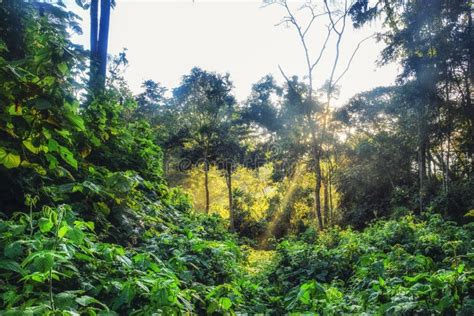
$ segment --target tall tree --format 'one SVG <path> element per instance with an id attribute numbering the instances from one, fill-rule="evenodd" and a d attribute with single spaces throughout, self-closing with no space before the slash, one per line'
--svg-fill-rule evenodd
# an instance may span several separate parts
<path id="1" fill-rule="evenodd" d="M 99 0 L 91 0 L 90 5 L 90 77 L 89 88 L 93 94 L 101 92 L 105 86 L 105 82 L 107 66 L 108 40 L 109 35 L 110 13 L 112 4 L 111 0 L 100 0 L 100 19 L 99 16 Z"/>
<path id="2" fill-rule="evenodd" d="M 371 37 L 363 38 L 354 49 L 344 69 L 338 71 L 338 67 L 341 63 L 340 56 L 341 45 L 345 32 L 350 10 L 355 1 L 343 0 L 341 9 L 338 1 L 333 7 L 325 0 L 321 3 L 314 1 L 307 1 L 297 10 L 293 9 L 288 0 L 265 0 L 266 4 L 276 4 L 284 8 L 285 14 L 280 24 L 291 25 L 295 30 L 303 50 L 306 67 L 306 75 L 308 88 L 302 105 L 305 112 L 305 119 L 310 126 L 311 151 L 316 182 L 314 192 L 315 207 L 314 212 L 318 221 L 319 228 L 323 229 L 325 220 L 322 212 L 321 193 L 323 178 L 330 175 L 323 175 L 322 164 L 329 156 L 325 151 L 328 146 L 325 144 L 330 138 L 327 132 L 327 126 L 329 125 L 331 108 L 330 103 L 336 92 L 338 83 L 347 72 L 354 58 L 362 43 Z M 317 67 L 320 63 L 327 50 L 328 44 L 335 42 L 335 51 L 334 60 L 325 87 L 327 103 L 316 111 L 312 110 L 318 105 L 314 95 L 314 74 Z M 316 34 L 323 34 L 322 38 L 317 38 L 318 48 L 315 52 L 310 49 L 311 33 L 316 21 L 322 18 L 328 19 L 326 29 Z M 289 78 L 280 66 L 280 70 L 289 87 L 294 89 Z M 329 210 L 329 198 L 324 198 L 324 209 Z M 325 197 L 329 192 L 324 192 Z M 323 186 L 326 191 L 327 186 Z"/>
<path id="3" fill-rule="evenodd" d="M 244 124 L 241 124 L 239 117 L 239 113 L 233 112 L 229 118 L 221 123 L 221 125 L 217 131 L 218 135 L 218 141 L 216 142 L 215 153 L 217 161 L 217 166 L 222 172 L 226 181 L 228 200 L 230 227 L 231 232 L 235 230 L 235 221 L 234 196 L 233 179 L 233 174 L 237 167 L 243 162 L 245 155 L 246 147 L 243 143 L 244 138 L 248 135 Z"/>
<path id="4" fill-rule="evenodd" d="M 205 71 L 199 68 L 193 68 L 190 74 L 184 76 L 181 85 L 177 88 L 173 90 L 175 105 L 178 112 L 178 123 L 182 130 L 180 133 L 184 137 L 185 147 L 182 154 L 183 158 L 187 159 L 195 164 L 202 165 L 204 171 L 205 205 L 205 211 L 209 213 L 210 205 L 209 178 L 209 169 L 211 164 L 216 158 L 216 150 L 219 139 L 219 131 L 223 124 L 230 120 L 233 112 L 233 108 L 236 102 L 231 93 L 232 85 L 228 74 L 224 75 Z"/>
<path id="5" fill-rule="evenodd" d="M 471 177 L 474 167 L 474 115 L 471 97 L 473 70 L 472 4 L 465 0 L 433 0 L 395 1 L 391 2 L 383 1 L 370 2 L 363 0 L 354 5 L 351 11 L 355 25 L 359 26 L 379 16 L 383 18 L 387 27 L 379 36 L 388 44 L 382 53 L 382 62 L 399 61 L 403 67 L 398 83 L 414 85 L 419 93 L 418 102 L 412 102 L 412 108 L 417 116 L 417 152 L 419 199 L 419 211 L 423 210 L 427 203 L 427 187 L 430 183 L 430 171 L 435 163 L 433 159 L 435 152 L 441 151 L 446 199 L 454 165 L 459 163 L 463 176 Z"/>

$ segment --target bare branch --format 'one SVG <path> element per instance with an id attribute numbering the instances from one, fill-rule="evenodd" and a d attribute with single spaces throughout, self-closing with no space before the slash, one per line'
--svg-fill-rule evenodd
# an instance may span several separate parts
<path id="1" fill-rule="evenodd" d="M 364 42 L 375 36 L 375 34 L 373 34 L 371 35 L 366 37 L 361 40 L 356 47 L 353 52 L 344 70 L 338 77 L 335 81 L 334 80 L 333 86 L 336 86 L 337 84 L 343 76 L 347 73 L 354 58 L 361 46 Z"/>
<path id="2" fill-rule="evenodd" d="M 303 32 L 303 36 L 305 36 L 310 29 L 313 23 L 317 18 L 322 16 L 327 15 L 327 12 L 325 12 L 318 14 L 314 14 L 314 12 L 311 8 L 312 16 L 312 17 L 310 21 Z"/>
<path id="3" fill-rule="evenodd" d="M 336 24 L 333 18 L 333 14 L 330 8 L 329 7 L 327 0 L 324 0 L 325 7 L 331 24 L 333 30 L 340 36 L 341 34 L 336 28 Z"/>
<path id="4" fill-rule="evenodd" d="M 291 23 L 292 23 L 291 19 L 288 17 L 284 17 L 281 21 L 274 25 L 275 26 L 279 26 L 286 23 L 286 24 Z"/>
<path id="5" fill-rule="evenodd" d="M 344 33 L 346 26 L 346 22 L 348 14 L 348 4 L 347 0 L 345 0 L 345 5 L 344 12 L 338 21 L 342 21 L 342 26 L 340 30 L 337 30 L 336 26 L 332 17 L 332 14 L 327 2 L 327 0 L 324 0 L 325 5 L 332 24 L 332 29 L 336 32 L 338 36 L 336 44 L 336 52 L 331 72 L 330 77 L 328 81 L 328 86 L 327 97 L 328 101 L 326 106 L 329 107 L 329 105 L 334 86 L 334 77 L 339 60 L 340 54 L 340 46 Z"/>
<path id="6" fill-rule="evenodd" d="M 326 47 L 331 35 L 332 29 L 331 27 L 328 27 L 328 31 L 323 45 L 316 60 L 313 63 L 310 68 L 312 72 L 313 69 L 314 71 L 315 66 L 319 63 L 323 55 L 325 50 L 326 50 Z"/>

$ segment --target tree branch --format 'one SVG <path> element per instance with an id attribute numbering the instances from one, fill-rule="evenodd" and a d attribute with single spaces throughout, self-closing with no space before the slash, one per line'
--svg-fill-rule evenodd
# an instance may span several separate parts
<path id="1" fill-rule="evenodd" d="M 338 77 L 334 82 L 333 85 L 336 86 L 337 84 L 343 76 L 347 73 L 354 58 L 360 48 L 362 44 L 363 43 L 371 38 L 373 38 L 375 34 L 373 34 L 364 38 L 360 41 L 359 42 L 353 52 L 344 70 Z"/>

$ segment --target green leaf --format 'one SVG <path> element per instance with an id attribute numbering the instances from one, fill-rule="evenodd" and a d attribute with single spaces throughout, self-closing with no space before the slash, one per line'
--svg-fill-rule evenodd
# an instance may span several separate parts
<path id="1" fill-rule="evenodd" d="M 208 307 L 207 310 L 208 314 L 213 314 L 214 312 L 218 310 L 219 306 L 216 302 L 211 302 Z"/>
<path id="2" fill-rule="evenodd" d="M 21 163 L 21 167 L 30 168 L 31 168 L 36 172 L 41 175 L 43 175 L 43 176 L 47 174 L 46 170 L 39 164 L 35 163 L 30 163 L 29 161 L 23 160 Z"/>
<path id="3" fill-rule="evenodd" d="M 18 167 L 20 165 L 21 161 L 20 157 L 21 156 L 10 153 L 9 152 L 3 161 L 4 166 L 9 169 Z"/>
<path id="4" fill-rule="evenodd" d="M 81 244 L 84 238 L 84 234 L 80 229 L 76 228 L 72 228 L 68 230 L 65 236 L 76 244 Z"/>
<path id="5" fill-rule="evenodd" d="M 386 284 L 384 279 L 379 276 L 378 278 L 379 282 L 379 283 L 381 286 L 385 286 L 385 284 Z"/>
<path id="6" fill-rule="evenodd" d="M 63 137 L 65 139 L 69 141 L 71 140 L 71 132 L 69 130 L 65 129 L 60 129 L 62 130 L 56 129 L 56 133 Z"/>
<path id="7" fill-rule="evenodd" d="M 45 233 L 51 231 L 52 227 L 53 229 L 54 223 L 50 220 L 52 219 L 46 218 L 43 218 L 39 219 L 39 225 L 41 232 Z"/>
<path id="8" fill-rule="evenodd" d="M 232 301 L 229 298 L 225 297 L 221 297 L 219 300 L 219 304 L 221 308 L 222 309 L 226 311 L 229 310 L 232 305 Z"/>
<path id="9" fill-rule="evenodd" d="M 64 237 L 69 230 L 70 228 L 70 226 L 66 225 L 64 226 L 63 226 L 59 229 L 58 234 L 58 235 L 60 238 Z"/>
<path id="10" fill-rule="evenodd" d="M 70 292 L 63 292 L 55 295 L 54 300 L 56 307 L 60 309 L 70 309 L 71 307 L 76 308 L 77 306 L 76 301 L 75 303 L 76 295 L 77 294 Z"/>
<path id="11" fill-rule="evenodd" d="M 57 141 L 53 139 L 49 139 L 48 142 L 48 146 L 47 144 L 48 150 L 49 152 L 53 152 L 58 151 L 59 147 L 59 143 Z"/>
<path id="12" fill-rule="evenodd" d="M 43 151 L 43 152 L 47 152 L 48 151 L 48 147 L 42 145 L 36 146 L 28 139 L 29 140 L 24 140 L 22 143 L 24 146 L 26 148 L 31 152 L 35 154 L 37 154 Z"/>
<path id="13" fill-rule="evenodd" d="M 5 257 L 12 259 L 13 259 L 17 258 L 23 254 L 23 247 L 20 242 L 21 241 L 15 241 L 15 242 L 8 244 L 4 249 L 4 253 Z"/>
<path id="14" fill-rule="evenodd" d="M 18 273 L 23 274 L 26 272 L 20 265 L 20 264 L 12 260 L 0 260 L 0 269 L 17 272 Z"/>
<path id="15" fill-rule="evenodd" d="M 71 123 L 80 131 L 85 131 L 85 127 L 83 119 L 78 115 L 74 114 L 70 113 L 72 114 L 68 114 L 67 116 Z"/>
<path id="16" fill-rule="evenodd" d="M 104 304 L 98 300 L 92 297 L 85 295 L 78 298 L 76 298 L 76 301 L 79 305 L 84 306 L 88 306 L 92 304 L 93 303 L 100 305 L 106 312 L 109 312 L 109 308 Z M 115 314 L 110 314 L 113 315 L 117 315 Z M 109 315 L 107 314 L 106 314 L 104 315 Z"/>
<path id="17" fill-rule="evenodd" d="M 59 146 L 59 152 L 62 159 L 71 166 L 76 169 L 77 169 L 78 163 L 77 165 L 77 161 L 70 150 L 63 146 Z"/>
<path id="18" fill-rule="evenodd" d="M 47 167 L 51 170 L 56 168 L 58 164 L 58 160 L 52 155 L 48 153 L 45 156 L 49 163 L 49 167 Z"/>
<path id="19" fill-rule="evenodd" d="M 62 62 L 57 65 L 58 70 L 64 75 L 67 73 L 68 69 L 68 67 L 66 63 L 64 62 Z"/>
<path id="20" fill-rule="evenodd" d="M 41 256 L 38 256 L 34 261 L 34 265 L 36 269 L 36 271 L 42 272 L 46 272 L 50 270 L 53 266 L 54 264 L 54 260 L 52 255 L 48 253 L 46 253 Z"/>
<path id="21" fill-rule="evenodd" d="M 40 273 L 36 272 L 31 275 L 31 279 L 35 281 L 40 283 L 44 282 L 47 278 L 46 274 L 44 273 Z"/>
<path id="22" fill-rule="evenodd" d="M 81 116 L 77 115 L 72 107 L 73 106 L 67 105 L 66 108 L 65 115 L 71 124 L 75 126 L 77 130 L 81 131 L 85 131 L 85 127 L 84 122 Z"/>
<path id="23" fill-rule="evenodd" d="M 76 298 L 76 302 L 82 306 L 87 306 L 96 301 L 96 299 L 92 297 L 85 295 L 78 298 Z"/>
<path id="24" fill-rule="evenodd" d="M 468 211 L 464 216 L 467 217 L 474 217 L 474 209 L 472 209 Z"/>
<path id="25" fill-rule="evenodd" d="M 8 113 L 13 116 L 21 116 L 22 114 L 22 106 L 13 104 L 8 107 Z"/>
<path id="26" fill-rule="evenodd" d="M 42 82 L 47 86 L 51 86 L 55 83 L 56 79 L 52 76 L 47 76 L 43 78 Z"/>
<path id="27" fill-rule="evenodd" d="M 0 163 L 4 165 L 7 169 L 15 168 L 19 166 L 21 162 L 21 160 L 20 156 L 12 153 L 8 153 L 4 148 L 0 148 Z"/>
<path id="28" fill-rule="evenodd" d="M 453 299 L 451 295 L 449 294 L 447 294 L 437 302 L 436 308 L 438 312 L 442 312 L 444 311 L 453 305 Z"/>

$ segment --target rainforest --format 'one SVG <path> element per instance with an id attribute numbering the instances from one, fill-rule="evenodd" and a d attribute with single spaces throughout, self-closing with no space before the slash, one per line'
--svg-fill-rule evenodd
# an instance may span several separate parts
<path id="1" fill-rule="evenodd" d="M 0 315 L 474 315 L 474 64 L 473 3 L 467 0 L 310 0 L 223 1 L 175 1 L 71 0 L 0 0 Z M 250 72 L 279 54 L 260 56 L 257 49 L 247 55 L 251 67 L 230 57 L 244 54 L 238 44 L 229 48 L 217 29 L 226 29 L 226 23 L 213 25 L 215 32 L 186 36 L 217 16 L 217 7 L 243 6 L 275 14 L 274 26 L 265 19 L 240 18 L 238 38 L 257 38 L 255 45 L 269 41 L 259 30 L 268 29 L 282 44 L 281 49 L 294 60 L 274 63 L 269 73 L 257 74 L 244 94 L 238 88 L 243 75 L 202 65 L 200 52 L 207 43 L 215 43 L 206 54 L 218 51 L 219 58 Z M 159 13 L 179 20 L 179 12 L 207 6 L 212 12 L 205 16 L 195 16 L 203 25 L 185 21 L 168 29 L 143 29 L 134 35 L 140 47 L 115 51 L 120 9 L 149 5 L 148 14 Z M 166 51 L 173 55 L 152 77 L 134 85 L 128 70 L 140 63 L 153 70 L 153 60 L 164 61 Z M 177 63 L 189 65 L 173 87 L 162 84 L 181 56 L 187 57 Z M 365 65 L 376 67 L 383 76 L 391 64 L 398 70 L 390 84 L 380 84 Z M 134 52 L 151 50 L 153 41 L 158 47 L 152 59 L 128 59 Z M 180 31 L 172 45 L 165 45 L 161 34 Z M 376 62 L 371 60 L 365 45 L 378 45 Z M 193 50 L 182 52 L 177 48 L 185 42 L 197 43 Z M 368 81 L 371 88 L 345 94 Z"/>

